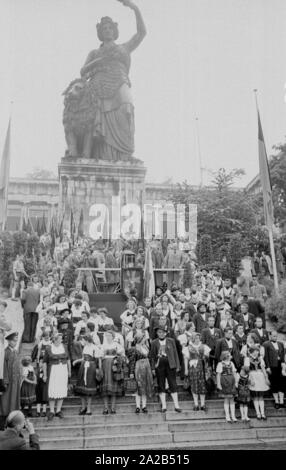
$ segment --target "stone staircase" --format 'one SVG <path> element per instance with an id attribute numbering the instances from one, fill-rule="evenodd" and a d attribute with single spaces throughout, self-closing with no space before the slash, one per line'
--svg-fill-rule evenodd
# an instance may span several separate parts
<path id="1" fill-rule="evenodd" d="M 53 422 L 48 422 L 46 418 L 32 418 L 33 423 L 40 438 L 41 449 L 75 449 L 112 450 L 143 449 L 244 449 L 286 449 L 286 409 L 275 410 L 272 400 L 266 399 L 266 409 L 267 421 L 260 421 L 255 418 L 254 410 L 250 410 L 249 415 L 252 419 L 250 423 L 244 423 L 240 422 L 230 424 L 225 422 L 222 399 L 207 400 L 207 412 L 193 412 L 193 403 L 187 392 L 180 392 L 180 398 L 183 411 L 180 415 L 174 411 L 172 402 L 168 401 L 168 409 L 166 414 L 161 414 L 159 403 L 153 400 L 148 405 L 149 414 L 135 415 L 135 398 L 131 395 L 118 399 L 116 415 L 102 415 L 103 404 L 101 398 L 95 398 L 93 403 L 92 416 L 79 416 L 80 401 L 78 397 L 71 396 L 66 399 L 63 407 L 64 419 L 54 418 Z"/>

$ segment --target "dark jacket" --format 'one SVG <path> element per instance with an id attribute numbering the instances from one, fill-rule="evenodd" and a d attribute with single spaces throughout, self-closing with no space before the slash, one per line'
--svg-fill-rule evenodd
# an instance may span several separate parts
<path id="1" fill-rule="evenodd" d="M 193 317 L 192 321 L 193 321 L 197 333 L 201 333 L 203 329 L 207 328 L 208 326 L 207 320 L 209 315 L 207 312 L 205 315 L 205 321 L 203 318 L 201 314 L 200 313 L 196 313 Z"/>
<path id="2" fill-rule="evenodd" d="M 214 335 L 211 334 L 210 328 L 204 328 L 201 333 L 201 340 L 203 344 L 206 344 L 213 352 L 215 349 L 215 347 L 218 340 L 222 338 L 222 333 L 220 329 L 216 328 L 214 328 Z"/>
<path id="3" fill-rule="evenodd" d="M 176 345 L 174 339 L 166 337 L 166 352 L 170 368 L 179 370 L 180 368 L 180 363 L 177 351 Z M 152 370 L 154 370 L 158 360 L 158 356 L 160 348 L 160 342 L 158 338 L 154 340 L 153 340 L 151 344 L 151 349 L 150 353 L 151 365 Z"/>
<path id="4" fill-rule="evenodd" d="M 244 344 L 245 345 L 247 341 L 247 336 L 245 334 L 241 337 L 236 333 L 235 332 L 234 337 L 238 344 L 239 350 L 241 350 Z"/>
<path id="5" fill-rule="evenodd" d="M 258 330 L 256 327 L 255 329 L 251 330 L 251 334 L 255 334 L 256 337 L 260 344 L 261 345 L 267 341 L 269 340 L 269 335 L 267 331 L 268 330 L 262 329 L 263 333 L 263 335 L 261 336 L 259 335 Z"/>
<path id="6" fill-rule="evenodd" d="M 40 450 L 39 440 L 37 434 L 31 434 L 29 438 L 29 446 L 26 442 L 25 438 L 20 434 L 18 434 L 16 430 L 12 428 L 8 428 L 5 430 L 0 432 L 0 451 L 5 450 Z"/>
<path id="7" fill-rule="evenodd" d="M 150 318 L 149 331 L 150 339 L 152 340 L 156 339 L 156 332 L 155 330 L 159 325 L 160 320 L 162 317 L 156 314 L 155 314 Z M 167 315 L 166 322 L 166 324 L 169 331 L 171 324 L 171 323 L 169 318 Z"/>
<path id="8" fill-rule="evenodd" d="M 252 313 L 248 312 L 248 331 L 252 330 L 254 328 L 255 324 L 255 317 Z M 236 319 L 238 322 L 240 324 L 244 326 L 245 326 L 244 317 L 242 313 L 241 313 L 237 315 Z M 244 330 L 247 332 L 247 329 Z"/>
<path id="9" fill-rule="evenodd" d="M 220 361 L 221 353 L 224 351 L 230 351 L 228 344 L 225 338 L 221 338 L 223 339 L 218 340 L 216 345 L 215 352 L 215 358 L 218 363 Z M 236 368 L 240 368 L 241 364 L 241 358 L 239 349 L 238 344 L 236 340 L 232 339 L 232 352 L 231 350 L 232 359 Z"/>
<path id="10" fill-rule="evenodd" d="M 266 341 L 263 345 L 265 353 L 264 359 L 266 367 L 267 368 L 275 368 L 279 366 L 279 362 L 284 362 L 285 358 L 285 352 L 283 343 L 277 341 L 279 349 L 277 352 L 272 343 L 271 341 Z"/>
<path id="11" fill-rule="evenodd" d="M 24 313 L 31 313 L 36 312 L 37 307 L 40 302 L 40 290 L 33 287 L 29 287 L 25 290 L 24 290 L 22 295 L 21 302 L 23 307 Z"/>

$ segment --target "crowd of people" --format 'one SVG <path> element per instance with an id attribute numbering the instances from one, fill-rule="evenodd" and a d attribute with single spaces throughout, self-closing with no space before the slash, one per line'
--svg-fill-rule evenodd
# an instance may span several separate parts
<path id="1" fill-rule="evenodd" d="M 24 330 L 21 342 L 34 344 L 31 356 L 23 357 L 20 362 L 16 346 L 19 334 L 10 328 L 5 319 L 6 301 L 0 302 L 0 411 L 2 427 L 11 412 L 20 409 L 28 417 L 46 416 L 48 420 L 64 417 L 62 406 L 69 393 L 75 393 L 81 400 L 80 415 L 92 415 L 92 400 L 103 399 L 103 415 L 116 414 L 116 397 L 125 395 L 126 388 L 133 384 L 136 413 L 148 413 L 148 402 L 154 394 L 158 395 L 163 414 L 167 411 L 166 394 L 170 394 L 176 413 L 181 412 L 178 394 L 178 380 L 193 398 L 193 410 L 207 412 L 207 398 L 217 393 L 223 398 L 226 422 L 237 422 L 236 403 L 240 406 L 240 418 L 249 422 L 248 407 L 252 401 L 258 419 L 266 420 L 264 401 L 265 394 L 273 394 L 275 409 L 283 408 L 286 385 L 286 361 L 283 341 L 278 341 L 277 331 L 266 331 L 265 304 L 269 293 L 254 270 L 247 276 L 243 265 L 236 282 L 217 271 L 201 268 L 193 261 L 192 283 L 188 286 L 180 277 L 156 286 L 154 295 L 140 300 L 132 288 L 126 292 L 126 308 L 119 314 L 120 322 L 115 322 L 106 308 L 90 305 L 87 279 L 79 273 L 73 287 L 67 289 L 63 282 L 62 264 L 55 258 L 40 266 L 36 272 L 26 280 L 23 262 L 19 255 L 13 266 L 14 281 L 12 299 L 19 293 L 24 313 Z M 184 258 L 184 251 L 173 245 L 161 259 Z M 94 259 L 104 258 L 104 250 L 97 247 L 96 256 L 90 251 L 83 254 Z M 158 246 L 153 244 L 153 253 L 159 252 Z M 137 258 L 144 255 L 138 250 Z M 8 344 L 4 351 L 4 339 Z"/>

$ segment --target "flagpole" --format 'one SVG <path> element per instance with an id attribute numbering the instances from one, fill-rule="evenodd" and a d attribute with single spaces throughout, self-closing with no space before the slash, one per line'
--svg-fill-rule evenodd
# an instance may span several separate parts
<path id="1" fill-rule="evenodd" d="M 274 285 L 276 293 L 280 292 L 279 291 L 279 287 L 277 269 L 276 257 L 275 252 L 273 234 L 273 228 L 271 223 L 268 223 L 267 225 L 269 237 L 270 249 L 271 257 L 272 261 L 273 271 Z M 254 89 L 254 90 L 256 105 L 258 116 L 260 116 L 258 103 L 257 94 L 258 89 Z M 266 157 L 267 159 L 267 154 Z M 264 193 L 263 196 L 264 198 Z"/>

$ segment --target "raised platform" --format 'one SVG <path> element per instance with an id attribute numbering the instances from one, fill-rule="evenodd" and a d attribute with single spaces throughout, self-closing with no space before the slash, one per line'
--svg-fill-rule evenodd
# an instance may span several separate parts
<path id="1" fill-rule="evenodd" d="M 145 185 L 145 181 L 146 169 L 141 161 L 134 158 L 126 162 L 122 161 L 118 162 L 100 161 L 77 158 L 69 158 L 65 157 L 61 161 L 58 167 L 60 185 L 59 204 L 59 211 L 66 214 L 65 224 L 65 228 L 69 230 L 69 218 L 72 208 L 77 226 L 81 210 L 83 210 L 84 216 L 84 230 L 86 234 L 90 234 L 90 228 L 91 222 L 97 217 L 97 210 L 94 205 L 104 204 L 111 216 L 113 197 L 120 198 L 120 207 L 126 204 L 141 204 Z M 112 222 L 110 218 L 99 222 L 102 226 L 102 232 L 103 238 L 109 238 L 108 227 L 112 227 Z"/>
<path id="2" fill-rule="evenodd" d="M 90 306 L 93 306 L 97 308 L 104 307 L 108 309 L 109 315 L 113 320 L 116 325 L 120 327 L 121 325 L 120 316 L 126 308 L 126 297 L 124 294 L 120 293 L 115 294 L 111 293 L 112 294 L 104 293 L 98 293 L 96 294 L 89 294 Z"/>

